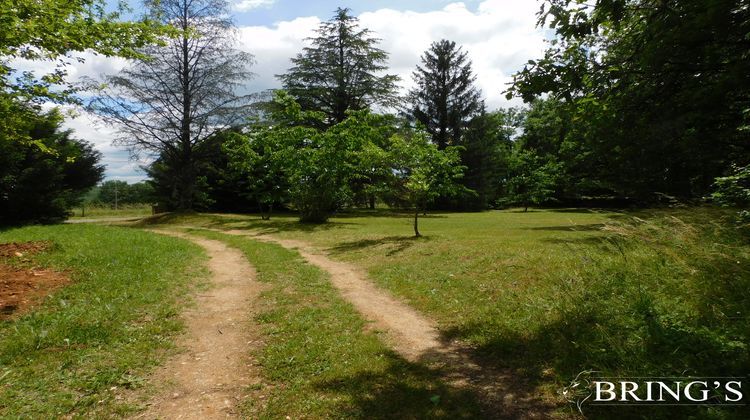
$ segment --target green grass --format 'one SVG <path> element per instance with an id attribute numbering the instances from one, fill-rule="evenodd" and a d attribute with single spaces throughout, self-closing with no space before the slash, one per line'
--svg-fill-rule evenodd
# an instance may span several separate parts
<path id="1" fill-rule="evenodd" d="M 205 272 L 201 267 L 205 257 L 200 248 L 182 240 L 131 229 L 88 225 L 60 225 L 13 229 L 0 232 L 0 243 L 14 241 L 51 240 L 54 244 L 53 249 L 34 257 L 34 263 L 69 273 L 74 283 L 57 291 L 31 312 L 15 320 L 0 322 L 0 418 L 111 417 L 129 414 L 137 409 L 138 396 L 144 389 L 144 376 L 173 348 L 172 340 L 182 327 L 178 315 L 186 301 L 186 293 Z"/>
<path id="2" fill-rule="evenodd" d="M 293 216 L 277 216 L 265 222 L 256 217 L 235 215 L 193 215 L 169 216 L 149 221 L 247 230 L 307 241 L 331 253 L 334 258 L 355 263 L 368 271 L 374 281 L 437 321 L 444 336 L 467 342 L 486 363 L 510 369 L 548 392 L 557 392 L 581 371 L 596 370 L 600 375 L 645 376 L 746 376 L 750 370 L 750 322 L 746 319 L 750 308 L 750 247 L 746 238 L 728 222 L 728 213 L 713 208 L 690 208 L 677 210 L 643 211 L 624 213 L 577 210 L 500 211 L 464 214 L 430 214 L 419 223 L 425 238 L 413 239 L 409 216 L 378 211 L 343 214 L 324 225 L 299 225 Z M 748 417 L 748 408 L 717 410 L 692 407 L 648 412 L 648 416 Z M 639 416 L 647 412 L 617 409 L 591 412 L 596 415 Z"/>
<path id="3" fill-rule="evenodd" d="M 91 219 L 117 217 L 146 217 L 152 215 L 152 207 L 148 204 L 134 204 L 132 205 L 121 205 L 116 209 L 106 205 L 92 205 L 80 206 L 70 209 L 71 215 L 70 219 Z"/>
<path id="4" fill-rule="evenodd" d="M 257 319 L 262 326 L 262 334 L 266 337 L 259 357 L 266 381 L 258 392 L 266 398 L 256 397 L 245 404 L 245 414 L 252 418 L 481 418 L 477 401 L 466 391 L 451 388 L 440 381 L 438 373 L 404 360 L 387 348 L 375 333 L 364 331 L 365 323 L 352 306 L 344 301 L 330 284 L 327 274 L 304 262 L 298 253 L 273 244 L 261 243 L 244 238 L 203 231 L 193 233 L 220 240 L 243 251 L 258 271 L 260 280 L 271 287 L 262 295 L 261 312 Z"/>

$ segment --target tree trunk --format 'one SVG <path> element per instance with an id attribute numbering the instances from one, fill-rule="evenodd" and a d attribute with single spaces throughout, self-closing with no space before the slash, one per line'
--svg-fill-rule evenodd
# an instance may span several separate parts
<path id="1" fill-rule="evenodd" d="M 372 210 L 376 209 L 375 208 L 375 196 L 374 194 L 370 194 L 368 198 L 369 198 L 369 208 Z"/>
<path id="2" fill-rule="evenodd" d="M 414 222 L 414 227 L 415 237 L 420 237 L 421 235 L 418 229 L 418 221 L 419 211 L 418 206 L 416 209 L 415 207 Z"/>

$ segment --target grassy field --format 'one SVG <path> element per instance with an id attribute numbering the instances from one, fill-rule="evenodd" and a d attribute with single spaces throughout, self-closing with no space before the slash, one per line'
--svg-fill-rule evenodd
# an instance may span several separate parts
<path id="1" fill-rule="evenodd" d="M 152 209 L 151 205 L 145 204 L 137 204 L 135 205 L 122 205 L 115 209 L 109 206 L 95 205 L 81 206 L 71 209 L 71 219 L 89 219 L 115 217 L 146 217 L 152 215 Z"/>
<path id="2" fill-rule="evenodd" d="M 278 216 L 267 222 L 251 216 L 191 215 L 162 218 L 163 222 L 249 230 L 308 241 L 340 259 L 363 266 L 377 283 L 436 320 L 445 337 L 466 341 L 486 363 L 510 369 L 547 392 L 557 392 L 583 370 L 592 370 L 603 376 L 742 376 L 750 372 L 750 325 L 746 318 L 750 305 L 750 247 L 746 238 L 724 220 L 727 213 L 707 208 L 624 213 L 581 210 L 506 211 L 466 214 L 430 214 L 420 223 L 424 238 L 412 239 L 409 216 L 379 212 L 343 214 L 324 225 L 302 225 L 292 216 Z M 647 412 L 654 416 L 746 417 L 747 408 L 721 410 L 690 407 Z M 618 409 L 619 416 L 638 416 L 646 413 Z M 605 409 L 592 414 L 612 415 Z"/>
<path id="3" fill-rule="evenodd" d="M 260 281 L 270 284 L 272 288 L 262 296 L 263 308 L 258 320 L 263 327 L 262 333 L 267 338 L 259 358 L 267 382 L 259 392 L 266 398 L 247 401 L 244 408 L 247 416 L 251 418 L 449 418 L 481 418 L 480 407 L 472 395 L 466 391 L 452 388 L 441 382 L 437 373 L 403 359 L 387 348 L 377 336 L 364 331 L 365 323 L 352 306 L 344 301 L 330 283 L 326 274 L 303 261 L 297 252 L 287 250 L 279 246 L 211 232 L 193 231 L 192 233 L 223 241 L 243 251 L 258 271 Z"/>
<path id="4" fill-rule="evenodd" d="M 70 275 L 74 283 L 56 292 L 33 311 L 17 319 L 0 322 L 0 418 L 112 417 L 131 413 L 136 409 L 145 384 L 145 375 L 170 352 L 173 337 L 182 329 L 177 315 L 186 302 L 186 293 L 205 273 L 200 267 L 205 258 L 199 248 L 185 241 L 130 229 L 87 225 L 59 225 L 13 229 L 0 232 L 0 243 L 15 241 L 48 240 L 54 243 L 53 249 L 34 257 L 33 265 L 54 268 Z"/>

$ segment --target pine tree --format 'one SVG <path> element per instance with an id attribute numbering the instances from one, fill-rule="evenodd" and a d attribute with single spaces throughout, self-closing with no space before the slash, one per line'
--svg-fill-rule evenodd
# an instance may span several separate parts
<path id="1" fill-rule="evenodd" d="M 421 57 L 422 63 L 412 75 L 417 85 L 410 93 L 413 116 L 426 127 L 434 142 L 441 150 L 450 145 L 459 144 L 464 131 L 471 119 L 482 111 L 483 105 L 480 93 L 474 85 L 475 78 L 471 68 L 471 61 L 467 59 L 467 53 L 453 41 L 443 40 L 432 43 L 430 47 Z"/>
<path id="2" fill-rule="evenodd" d="M 368 29 L 360 29 L 357 18 L 350 15 L 350 9 L 338 8 L 331 20 L 322 23 L 317 30 L 317 36 L 308 39 L 312 45 L 304 48 L 302 52 L 292 59 L 294 65 L 285 74 L 276 76 L 282 81 L 284 87 L 305 110 L 321 111 L 327 115 L 327 125 L 334 125 L 343 121 L 347 111 L 368 109 L 373 104 L 386 105 L 392 104 L 396 97 L 396 84 L 398 77 L 394 75 L 381 75 L 387 68 L 388 53 L 376 47 L 379 40 L 373 37 Z"/>

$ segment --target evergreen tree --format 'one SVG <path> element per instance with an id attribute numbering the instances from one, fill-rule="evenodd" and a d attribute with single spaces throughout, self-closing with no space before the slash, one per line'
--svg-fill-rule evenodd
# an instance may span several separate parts
<path id="1" fill-rule="evenodd" d="M 461 181 L 465 188 L 471 191 L 460 196 L 455 208 L 477 211 L 489 208 L 497 201 L 503 180 L 508 177 L 510 156 L 513 148 L 513 137 L 521 119 L 521 114 L 518 110 L 511 108 L 498 110 L 490 113 L 483 112 L 472 119 L 469 123 L 461 144 L 462 148 L 460 153 L 461 161 L 466 168 L 465 176 Z"/>
<path id="2" fill-rule="evenodd" d="M 320 111 L 326 115 L 325 123 L 329 126 L 342 122 L 347 116 L 347 111 L 368 109 L 373 104 L 389 105 L 395 102 L 398 77 L 394 75 L 381 75 L 386 69 L 388 53 L 376 47 L 379 40 L 371 36 L 371 31 L 359 27 L 357 18 L 352 16 L 349 9 L 338 8 L 332 19 L 321 24 L 317 31 L 317 36 L 309 39 L 311 46 L 304 48 L 302 52 L 292 59 L 294 65 L 285 74 L 277 76 L 285 88 L 305 110 Z"/>
<path id="3" fill-rule="evenodd" d="M 16 126 L 16 131 L 30 141 L 17 141 L 17 138 L 0 132 L 0 225 L 37 222 L 54 222 L 65 218 L 69 209 L 81 202 L 85 193 L 101 179 L 104 169 L 99 163 L 101 155 L 88 143 L 71 137 L 71 132 L 61 130 L 62 116 L 56 109 L 40 115 L 31 108 L 25 114 L 27 118 L 23 126 Z"/>
<path id="4" fill-rule="evenodd" d="M 413 75 L 416 86 L 410 93 L 413 116 L 425 126 L 433 141 L 441 150 L 450 145 L 460 144 L 461 138 L 470 120 L 484 109 L 480 93 L 474 85 L 475 78 L 466 52 L 453 41 L 442 40 L 433 43 L 421 58 L 422 66 L 418 66 Z"/>

